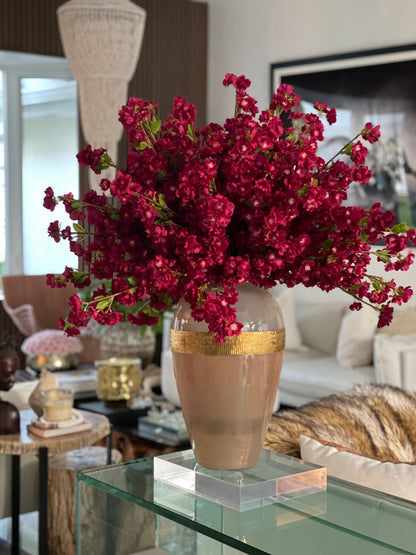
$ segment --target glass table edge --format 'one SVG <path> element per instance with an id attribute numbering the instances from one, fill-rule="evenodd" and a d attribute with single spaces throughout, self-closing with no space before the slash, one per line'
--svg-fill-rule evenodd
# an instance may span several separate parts
<path id="1" fill-rule="evenodd" d="M 220 530 L 213 529 L 207 525 L 192 519 L 188 516 L 163 505 L 136 496 L 98 479 L 93 476 L 103 472 L 110 467 L 99 467 L 77 472 L 76 477 L 78 490 L 78 483 L 82 482 L 88 485 L 97 487 L 104 492 L 109 493 L 143 508 L 202 534 L 239 550 L 243 553 L 255 555 L 262 555 L 267 552 L 254 546 L 246 544 L 237 538 L 232 537 Z M 381 501 L 398 510 L 406 509 L 416 516 L 416 503 L 356 484 L 328 476 L 327 483 L 328 490 L 341 490 L 343 494 L 351 498 L 358 496 L 370 501 L 370 505 L 379 505 Z M 348 528 L 335 524 L 319 515 L 312 515 L 308 518 L 318 521 L 326 526 L 334 527 L 349 534 L 357 535 L 371 542 L 395 549 L 397 553 L 409 554 L 414 553 L 391 544 L 354 532 Z M 119 468 L 133 467 L 138 464 L 145 465 L 148 470 L 153 470 L 154 456 L 111 465 L 111 470 L 115 472 Z"/>
<path id="2" fill-rule="evenodd" d="M 102 491 L 106 493 L 110 493 L 118 497 L 150 511 L 156 514 L 211 538 L 249 555 L 265 555 L 264 550 L 246 544 L 237 538 L 234 538 L 220 531 L 191 519 L 185 515 L 153 502 L 142 499 L 125 492 L 114 486 L 107 484 L 89 476 L 86 474 L 102 471 L 104 467 L 100 467 L 93 469 L 88 469 L 84 471 L 80 471 L 76 473 L 77 498 L 78 498 L 79 485 L 82 483 L 92 486 L 97 486 Z M 154 457 L 149 457 L 115 464 L 111 465 L 114 470 L 116 466 L 126 468 L 126 465 L 138 463 L 149 463 L 153 464 Z M 77 499 L 77 514 L 79 510 L 79 499 Z"/>
<path id="3" fill-rule="evenodd" d="M 377 490 L 338 478 L 328 475 L 327 478 L 327 484 L 331 489 L 337 489 L 341 490 L 345 493 L 352 492 L 356 494 L 361 494 L 363 497 L 376 499 L 414 511 L 416 516 L 416 502 L 399 497 Z M 132 495 L 106 483 L 94 477 L 94 474 L 99 474 L 110 469 L 115 471 L 118 468 L 125 468 L 128 466 L 134 466 L 138 464 L 149 464 L 153 469 L 154 456 L 142 458 L 113 464 L 105 467 L 90 468 L 76 472 L 77 481 L 83 481 L 103 489 L 102 487 L 111 488 L 114 493 L 119 492 L 120 495 L 125 496 L 132 501 L 136 498 Z"/>

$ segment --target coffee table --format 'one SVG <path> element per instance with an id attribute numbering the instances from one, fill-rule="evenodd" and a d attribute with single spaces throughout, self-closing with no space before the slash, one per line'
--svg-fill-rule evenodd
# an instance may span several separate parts
<path id="1" fill-rule="evenodd" d="M 123 553 L 194 555 L 211 555 L 245 553 L 259 555 L 267 554 L 278 555 L 383 555 L 416 553 L 416 504 L 340 480 L 328 478 L 327 490 L 297 498 L 241 512 L 179 489 L 167 490 L 165 495 L 157 489 L 153 473 L 154 458 L 148 458 L 81 472 L 77 476 L 77 551 L 80 555 L 94 553 L 117 555 Z M 282 456 L 282 463 L 287 464 L 291 457 Z"/>

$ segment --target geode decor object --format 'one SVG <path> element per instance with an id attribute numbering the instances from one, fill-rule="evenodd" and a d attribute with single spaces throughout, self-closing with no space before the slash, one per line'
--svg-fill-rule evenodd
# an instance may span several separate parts
<path id="1" fill-rule="evenodd" d="M 28 401 L 30 406 L 35 413 L 39 417 L 43 415 L 43 404 L 42 391 L 52 389 L 58 388 L 58 381 L 52 373 L 45 369 L 41 369 L 40 373 L 40 377 L 38 383 L 34 389 L 29 397 Z"/>

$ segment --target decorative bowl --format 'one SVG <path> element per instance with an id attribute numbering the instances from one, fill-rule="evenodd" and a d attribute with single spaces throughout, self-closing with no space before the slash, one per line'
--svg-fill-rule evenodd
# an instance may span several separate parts
<path id="1" fill-rule="evenodd" d="M 26 364 L 34 370 L 39 371 L 44 368 L 50 371 L 67 370 L 76 368 L 78 363 L 78 357 L 74 354 L 62 355 L 52 354 L 44 355 L 41 354 L 37 355 L 28 355 L 26 358 Z"/>

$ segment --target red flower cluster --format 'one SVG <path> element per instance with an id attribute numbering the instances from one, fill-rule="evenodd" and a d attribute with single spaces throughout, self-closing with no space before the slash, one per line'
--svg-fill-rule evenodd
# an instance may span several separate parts
<path id="1" fill-rule="evenodd" d="M 113 181 L 101 180 L 102 194 L 90 191 L 81 202 L 68 195 L 56 198 L 49 187 L 46 191 L 44 206 L 53 210 L 57 202 L 63 202 L 72 219 L 87 220 L 92 233 L 78 223 L 62 230 L 56 221 L 48 229 L 54 240 L 67 239 L 73 252 L 84 259 L 85 273 L 67 268 L 62 276 L 48 276 L 50 286 L 60 286 L 67 280 L 82 288 L 90 283 L 90 277 L 110 280 L 110 290 L 98 289 L 88 303 L 72 298 L 66 331 L 73 334 L 91 318 L 112 325 L 122 317 L 112 306 L 114 302 L 131 306 L 148 298 L 148 303 L 138 314 L 128 313 L 129 320 L 136 324 L 155 323 L 159 312 L 184 297 L 192 306 L 194 319 L 206 321 L 220 343 L 228 336 L 239 334 L 242 326 L 236 319 L 237 287 L 247 281 L 266 289 L 280 282 L 291 287 L 299 283 L 328 291 L 337 287 L 354 296 L 353 310 L 361 307 L 361 302 L 372 304 L 380 311 L 380 326 L 388 323 L 392 316 L 392 304 L 406 302 L 412 293 L 408 288 L 399 288 L 393 281 L 365 274 L 373 245 L 384 238 L 386 245 L 375 253 L 390 269 L 407 269 L 413 257 L 401 254 L 407 244 L 415 241 L 415 232 L 403 224 L 394 227 L 395 216 L 390 212 L 382 212 L 379 204 L 367 209 L 343 206 L 351 181 L 366 182 L 372 174 L 364 164 L 367 150 L 359 139 L 375 142 L 380 130 L 369 123 L 340 153 L 351 157 L 351 165 L 341 161 L 336 156 L 327 162 L 317 155 L 318 143 L 323 140 L 322 115 L 332 124 L 336 118 L 335 110 L 322 103 L 315 104 L 316 114 L 304 114 L 296 109 L 300 100 L 291 86 L 281 85 L 273 96 L 269 109 L 258 114 L 256 101 L 247 94 L 249 79 L 227 74 L 223 84 L 236 88 L 236 113 L 222 125 L 211 123 L 197 132 L 194 127 L 195 108 L 183 98 L 176 98 L 172 112 L 163 124 L 157 117 L 155 103 L 133 98 L 120 110 L 120 120 L 128 134 L 130 145 L 126 169 L 118 172 Z M 79 161 L 96 171 L 113 163 L 105 150 L 88 147 L 78 155 Z M 214 290 L 208 287 L 211 282 L 220 286 Z M 115 205 L 105 192 L 118 200 Z"/>

